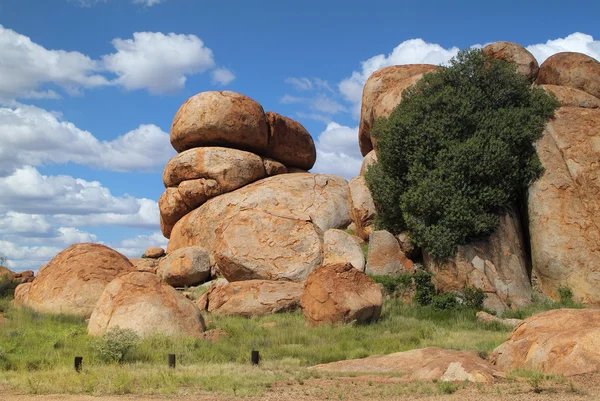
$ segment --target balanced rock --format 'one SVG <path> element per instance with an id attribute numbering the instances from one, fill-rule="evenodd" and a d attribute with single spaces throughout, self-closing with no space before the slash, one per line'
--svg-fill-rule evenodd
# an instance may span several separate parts
<path id="1" fill-rule="evenodd" d="M 357 236 L 364 240 L 368 240 L 369 236 L 373 230 L 372 226 L 376 213 L 376 208 L 373 199 L 366 182 L 364 176 L 359 176 L 350 180 L 348 188 L 351 208 L 351 215 L 353 223 L 354 223 Z"/>
<path id="2" fill-rule="evenodd" d="M 353 321 L 360 323 L 376 320 L 380 316 L 382 303 L 382 293 L 380 287 L 376 284 L 365 274 L 353 267 L 349 262 L 345 264 L 331 265 L 319 267 L 310 274 L 305 284 L 301 299 L 301 304 L 305 318 L 310 324 L 315 325 L 340 322 L 349 323 Z"/>
<path id="3" fill-rule="evenodd" d="M 517 72 L 525 76 L 532 82 L 538 77 L 539 67 L 537 60 L 529 51 L 519 44 L 511 42 L 500 41 L 488 45 L 482 49 L 483 51 L 488 57 L 502 60 L 516 65 Z"/>
<path id="4" fill-rule="evenodd" d="M 413 262 L 408 259 L 400 247 L 398 240 L 390 232 L 383 230 L 371 232 L 369 239 L 369 247 L 367 259 L 366 273 L 373 275 L 397 275 L 405 273 L 412 273 L 414 268 Z"/>
<path id="5" fill-rule="evenodd" d="M 101 335 L 114 327 L 126 328 L 136 331 L 138 335 L 143 336 L 158 334 L 169 336 L 187 336 L 200 337 L 205 329 L 204 322 L 199 309 L 189 300 L 170 286 L 162 282 L 158 276 L 150 273 L 134 272 L 120 277 L 114 280 L 106 287 L 93 311 L 88 324 L 88 334 L 95 336 Z"/>
<path id="6" fill-rule="evenodd" d="M 569 52 L 563 52 L 552 55 L 542 63 L 536 83 L 540 85 L 543 84 L 549 84 L 569 87 L 581 90 L 594 96 L 600 99 L 600 62 L 589 56 L 581 53 Z"/>
<path id="7" fill-rule="evenodd" d="M 249 280 L 210 286 L 208 291 L 203 294 L 197 305 L 202 309 L 216 315 L 239 316 L 248 317 L 268 315 L 281 312 L 288 312 L 296 310 L 300 304 L 300 298 L 304 287 L 302 283 L 268 281 L 262 280 Z"/>
<path id="8" fill-rule="evenodd" d="M 47 264 L 40 269 L 37 276 L 32 282 L 25 300 L 25 305 L 37 311 L 45 313 L 81 315 L 79 316 L 89 317 L 100 296 L 108 284 L 115 279 L 125 274 L 135 271 L 135 268 L 125 256 L 103 245 L 87 243 L 83 243 L 70 246 L 58 254 Z"/>
<path id="9" fill-rule="evenodd" d="M 532 290 L 527 270 L 527 261 L 525 243 L 517 212 L 513 212 L 502 217 L 497 228 L 486 240 L 476 241 L 464 246 L 459 246 L 457 255 L 453 258 L 440 261 L 433 261 L 426 252 L 424 255 L 425 268 L 434 273 L 433 282 L 438 290 L 443 292 L 458 291 L 468 286 L 480 289 L 485 293 L 484 308 L 496 311 L 502 311 L 510 307 L 522 307 L 531 301 Z"/>
<path id="10" fill-rule="evenodd" d="M 560 309 L 541 313 L 525 319 L 512 333 L 508 340 L 494 350 L 488 359 L 501 370 L 523 369 L 540 371 L 546 374 L 556 374 L 568 376 L 597 372 L 600 370 L 600 310 L 588 309 Z"/>
<path id="11" fill-rule="evenodd" d="M 600 131 L 600 109 L 564 107 L 556 111 L 554 119 L 548 123 L 542 137 L 536 144 L 537 152 L 545 169 L 544 175 L 530 186 L 528 200 L 530 238 L 533 270 L 542 291 L 554 299 L 558 299 L 558 287 L 565 286 L 572 288 L 575 301 L 592 305 L 600 305 L 600 276 L 596 268 L 600 265 L 600 183 L 598 179 L 600 172 L 598 139 Z"/>
<path id="12" fill-rule="evenodd" d="M 142 272 L 156 273 L 156 271 L 159 265 L 160 261 L 159 259 L 147 258 L 130 258 L 129 260 L 134 266 L 137 271 Z"/>
<path id="13" fill-rule="evenodd" d="M 363 156 L 367 155 L 371 150 L 376 149 L 376 144 L 371 136 L 371 128 L 376 118 L 383 117 L 388 117 L 402 99 L 402 91 L 413 85 L 421 79 L 424 73 L 436 71 L 437 66 L 426 64 L 410 64 L 408 65 L 389 66 L 376 71 L 368 78 L 363 89 L 362 100 L 361 115 L 359 129 L 359 144 L 360 150 Z"/>
<path id="14" fill-rule="evenodd" d="M 249 151 L 260 154 L 265 154 L 268 146 L 268 127 L 264 110 L 260 104 L 245 95 L 229 91 L 211 92 L 200 93 L 188 99 L 180 108 L 176 114 L 171 128 L 170 137 L 172 146 L 179 152 L 198 147 L 213 146 L 220 146 Z"/>
<path id="15" fill-rule="evenodd" d="M 160 277 L 168 284 L 174 287 L 180 287 L 197 285 L 206 281 L 210 278 L 211 268 L 209 256 L 205 249 L 198 246 L 191 246 L 178 249 L 170 253 L 160 263 L 156 273 Z"/>
<path id="16" fill-rule="evenodd" d="M 555 95 L 562 106 L 567 106 L 589 108 L 600 108 L 600 99 L 588 93 L 581 90 L 565 86 L 545 84 L 540 86 L 546 91 Z"/>
<path id="17" fill-rule="evenodd" d="M 206 249 L 211 257 L 211 264 L 218 264 L 220 272 L 229 281 L 259 279 L 293 281 L 303 281 L 313 269 L 321 265 L 323 258 L 323 232 L 332 228 L 346 228 L 350 222 L 347 180 L 337 176 L 300 173 L 291 175 L 281 175 L 270 177 L 210 200 L 180 220 L 173 229 L 168 248 L 169 253 L 184 246 L 198 245 Z"/>
<path id="18" fill-rule="evenodd" d="M 365 265 L 365 258 L 361 246 L 361 242 L 359 238 L 339 229 L 330 229 L 325 232 L 324 237 L 324 258 L 323 265 L 330 265 L 351 263 L 357 270 L 364 271 Z"/>
<path id="19" fill-rule="evenodd" d="M 402 372 L 401 381 L 425 381 L 462 382 L 467 381 L 481 383 L 489 383 L 494 382 L 499 373 L 486 361 L 482 359 L 473 351 L 448 350 L 435 347 L 419 349 L 380 356 L 373 356 L 352 360 L 347 360 L 315 366 L 314 369 L 326 372 L 346 373 L 377 374 L 385 373 L 389 374 Z"/>
<path id="20" fill-rule="evenodd" d="M 193 209 L 186 204 L 177 188 L 167 188 L 159 199 L 158 203 L 160 214 L 160 224 L 162 233 L 166 238 L 170 238 L 173 227 L 179 220 Z"/>
<path id="21" fill-rule="evenodd" d="M 288 166 L 308 170 L 312 168 L 316 160 L 316 149 L 312 138 L 308 131 L 298 122 L 273 112 L 267 111 L 266 116 L 269 127 L 269 136 L 267 156 L 280 162 Z"/>
<path id="22" fill-rule="evenodd" d="M 151 247 L 147 248 L 144 254 L 145 254 L 147 258 L 159 258 L 165 255 L 165 251 L 163 248 L 159 247 Z"/>
<path id="23" fill-rule="evenodd" d="M 365 156 L 362 162 L 361 167 L 359 174 L 360 176 L 364 176 L 369 167 L 377 163 L 378 162 L 378 158 L 376 153 L 373 149 Z"/>

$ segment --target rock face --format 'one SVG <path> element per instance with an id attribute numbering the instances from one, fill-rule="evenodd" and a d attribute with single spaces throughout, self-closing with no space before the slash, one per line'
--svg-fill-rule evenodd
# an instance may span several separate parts
<path id="1" fill-rule="evenodd" d="M 424 73 L 435 71 L 436 66 L 425 64 L 412 64 L 408 65 L 391 66 L 383 68 L 373 73 L 367 80 L 364 87 L 362 97 L 361 117 L 359 128 L 359 144 L 361 152 L 363 156 L 367 155 L 371 150 L 376 149 L 376 144 L 370 134 L 373 123 L 377 117 L 388 117 L 402 99 L 402 91 L 411 86 L 420 80 Z"/>
<path id="2" fill-rule="evenodd" d="M 585 92 L 578 89 L 562 86 L 545 84 L 540 86 L 545 90 L 555 95 L 562 106 L 567 106 L 587 108 L 600 108 L 600 99 Z"/>
<path id="3" fill-rule="evenodd" d="M 316 149 L 312 137 L 304 127 L 298 122 L 273 112 L 268 111 L 266 115 L 269 128 L 269 136 L 267 156 L 280 162 L 287 166 L 295 167 L 305 170 L 310 170 L 313 166 L 316 160 Z"/>
<path id="4" fill-rule="evenodd" d="M 364 322 L 375 320 L 380 316 L 382 303 L 382 295 L 380 287 L 376 284 L 366 275 L 348 263 L 336 265 L 322 266 L 311 273 L 307 279 L 301 299 L 301 303 L 306 320 L 313 325 L 328 323 L 343 322 L 348 323 L 353 321 Z"/>
<path id="5" fill-rule="evenodd" d="M 144 272 L 155 273 L 159 265 L 160 261 L 159 259 L 147 258 L 129 258 L 130 261 L 134 266 L 137 271 Z"/>
<path id="6" fill-rule="evenodd" d="M 60 313 L 77 315 L 89 317 L 100 296 L 109 282 L 125 274 L 135 271 L 135 268 L 125 256 L 103 245 L 86 243 L 70 246 L 58 254 L 47 264 L 40 269 L 37 276 L 31 284 L 28 294 L 25 298 L 25 305 L 40 312 L 47 313 Z"/>
<path id="7" fill-rule="evenodd" d="M 569 87 L 581 90 L 594 96 L 600 99 L 600 62 L 591 57 L 584 54 L 571 52 L 561 52 L 553 55 L 542 63 L 536 83 L 539 84 L 549 84 Z"/>
<path id="8" fill-rule="evenodd" d="M 349 194 L 351 209 L 351 214 L 352 220 L 355 226 L 357 236 L 364 240 L 368 240 L 369 236 L 373 230 L 372 224 L 376 214 L 376 208 L 371 194 L 367 186 L 364 176 L 359 176 L 350 180 L 349 187 Z"/>
<path id="9" fill-rule="evenodd" d="M 180 287 L 197 285 L 206 281 L 210 278 L 211 268 L 209 256 L 206 250 L 198 246 L 191 246 L 182 248 L 168 254 L 168 256 L 161 261 L 156 273 L 166 283 L 174 287 Z"/>
<path id="10" fill-rule="evenodd" d="M 31 282 L 27 282 L 19 285 L 15 288 L 14 297 L 14 304 L 22 306 L 27 304 L 27 300 L 31 286 Z"/>
<path id="11" fill-rule="evenodd" d="M 586 309 L 581 310 L 569 309 L 559 309 L 538 314 L 528 318 L 514 330 L 507 341 L 494 350 L 489 360 L 501 370 L 520 369 L 538 370 L 548 374 L 559 374 L 567 376 L 596 372 L 600 369 L 600 310 Z"/>
<path id="12" fill-rule="evenodd" d="M 484 383 L 494 382 L 498 372 L 489 363 L 482 359 L 474 352 L 467 351 L 447 350 L 435 347 L 431 347 L 379 356 L 372 356 L 360 359 L 340 361 L 313 367 L 319 371 L 334 372 L 387 373 L 404 373 L 399 380 L 406 381 L 429 381 L 462 382 L 466 381 Z"/>
<path id="13" fill-rule="evenodd" d="M 161 196 L 158 202 L 160 213 L 160 217 L 161 231 L 166 238 L 170 237 L 174 225 L 184 216 L 193 209 L 184 202 L 180 193 L 177 188 L 167 188 L 165 192 Z"/>
<path id="14" fill-rule="evenodd" d="M 365 156 L 364 157 L 359 174 L 360 176 L 364 176 L 369 167 L 377 163 L 378 159 L 376 152 L 372 150 Z"/>
<path id="15" fill-rule="evenodd" d="M 266 281 L 261 279 L 213 285 L 202 297 L 198 303 L 202 310 L 206 310 L 210 313 L 217 315 L 239 316 L 248 317 L 269 315 L 274 313 L 294 311 L 300 306 L 300 298 L 304 287 L 302 283 Z"/>
<path id="16" fill-rule="evenodd" d="M 179 153 L 192 148 L 208 146 L 221 146 L 250 151 L 260 154 L 266 153 L 268 142 L 268 129 L 266 117 L 262 106 L 250 98 L 241 94 L 229 91 L 219 92 L 202 92 L 188 99 L 177 112 L 172 125 L 170 135 L 171 144 Z"/>
<path id="17" fill-rule="evenodd" d="M 470 286 L 482 289 L 485 293 L 484 307 L 497 311 L 501 311 L 511 306 L 518 307 L 528 304 L 531 300 L 532 291 L 527 270 L 527 260 L 524 239 L 517 214 L 513 213 L 502 217 L 496 231 L 486 241 L 478 241 L 465 246 L 460 246 L 456 257 L 450 260 L 435 262 L 424 252 L 425 267 L 434 274 L 433 281 L 437 289 L 444 292 L 451 291 L 459 291 L 466 286 Z"/>
<path id="18" fill-rule="evenodd" d="M 414 266 L 412 261 L 406 257 L 404 253 L 401 249 L 398 240 L 390 232 L 383 230 L 372 232 L 369 239 L 369 247 L 367 259 L 366 273 L 374 275 L 396 275 L 404 273 L 412 273 Z"/>
<path id="19" fill-rule="evenodd" d="M 545 168 L 544 176 L 530 186 L 528 199 L 530 239 L 534 275 L 538 278 L 540 288 L 554 299 L 558 299 L 558 287 L 567 286 L 573 290 L 575 301 L 593 305 L 600 305 L 600 184 L 597 179 L 600 173 L 599 155 L 600 151 L 600 109 L 564 107 L 555 112 L 555 119 L 548 124 L 542 138 L 536 144 L 538 154 Z"/>
<path id="20" fill-rule="evenodd" d="M 537 61 L 533 55 L 521 45 L 515 43 L 501 41 L 490 44 L 483 48 L 483 52 L 489 57 L 506 61 L 516 65 L 517 72 L 525 76 L 532 82 L 537 78 L 539 70 L 539 66 Z"/>
<path id="21" fill-rule="evenodd" d="M 177 336 L 181 335 L 199 337 L 205 329 L 204 321 L 198 308 L 189 300 L 170 286 L 162 282 L 158 276 L 150 273 L 135 272 L 120 277 L 114 280 L 107 286 L 92 313 L 88 326 L 88 334 L 95 336 L 101 335 L 113 327 L 117 326 L 134 330 L 141 336 L 156 334 L 171 336 Z"/>
<path id="22" fill-rule="evenodd" d="M 229 281 L 258 279 L 294 281 L 303 281 L 313 269 L 321 265 L 323 258 L 323 232 L 332 228 L 346 228 L 350 222 L 350 218 L 347 183 L 342 177 L 299 173 L 291 175 L 281 175 L 267 178 L 227 194 L 213 198 L 180 220 L 173 229 L 168 248 L 169 253 L 184 246 L 196 245 L 204 247 L 210 254 L 212 264 L 218 264 L 222 274 Z"/>
<path id="23" fill-rule="evenodd" d="M 21 272 L 13 272 L 4 266 L 0 266 L 0 281 L 4 277 L 9 280 L 15 283 L 21 284 L 26 283 L 33 281 L 34 277 L 34 272 L 30 270 L 25 271 Z"/>
<path id="24" fill-rule="evenodd" d="M 165 255 L 165 251 L 163 248 L 157 247 L 150 247 L 146 249 L 145 254 L 147 258 L 159 258 Z"/>
<path id="25" fill-rule="evenodd" d="M 365 264 L 365 258 L 361 248 L 360 239 L 339 229 L 332 229 L 326 231 L 324 235 L 324 258 L 323 265 L 330 265 L 350 263 L 357 269 L 364 272 Z"/>

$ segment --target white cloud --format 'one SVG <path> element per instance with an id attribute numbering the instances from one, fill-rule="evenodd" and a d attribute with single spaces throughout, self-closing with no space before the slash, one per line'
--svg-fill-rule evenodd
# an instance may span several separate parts
<path id="1" fill-rule="evenodd" d="M 21 246 L 10 241 L 0 240 L 0 252 L 7 257 L 7 267 L 14 271 L 32 270 L 37 271 L 41 266 L 45 264 L 64 248 L 60 247 L 54 246 Z"/>
<path id="2" fill-rule="evenodd" d="M 110 71 L 118 75 L 116 82 L 124 86 L 127 90 L 147 89 L 152 93 L 167 93 L 174 92 L 183 88 L 186 81 L 186 76 L 206 71 L 214 66 L 213 52 L 196 36 L 171 33 L 167 35 L 159 32 L 135 32 L 132 39 L 115 38 L 112 42 L 117 52 L 103 57 L 104 66 Z"/>
<path id="3" fill-rule="evenodd" d="M 168 241 L 159 231 L 146 235 L 139 235 L 133 238 L 111 243 L 109 245 L 114 249 L 130 258 L 139 258 L 145 251 L 149 247 L 161 247 L 166 248 Z"/>
<path id="4" fill-rule="evenodd" d="M 133 3 L 143 5 L 147 7 L 150 7 L 154 5 L 162 3 L 165 0 L 133 0 Z"/>
<path id="5" fill-rule="evenodd" d="M 292 77 L 288 77 L 285 81 L 285 82 L 294 86 L 296 90 L 303 91 L 312 90 L 313 86 L 312 81 L 308 78 L 304 77 L 298 78 Z"/>
<path id="6" fill-rule="evenodd" d="M 319 95 L 311 101 L 311 108 L 322 113 L 329 114 L 335 114 L 347 111 L 347 108 L 336 101 L 335 100 L 323 95 Z"/>
<path id="7" fill-rule="evenodd" d="M 235 75 L 229 70 L 226 68 L 220 67 L 222 68 L 217 68 L 212 71 L 211 74 L 212 78 L 212 82 L 215 84 L 226 85 L 230 83 L 235 79 Z"/>
<path id="8" fill-rule="evenodd" d="M 89 132 L 80 129 L 70 122 L 59 120 L 56 114 L 33 106 L 20 105 L 13 108 L 0 108 L 0 176 L 12 173 L 15 169 L 28 165 L 41 165 L 51 163 L 64 163 L 71 162 L 101 169 L 116 171 L 146 171 L 163 166 L 176 152 L 170 148 L 169 134 L 154 125 L 143 125 L 111 141 L 100 141 Z"/>
<path id="9" fill-rule="evenodd" d="M 130 212 L 109 212 L 99 213 L 77 214 L 73 213 L 67 214 L 58 214 L 53 216 L 56 220 L 62 224 L 81 227 L 82 226 L 88 227 L 105 225 L 110 226 L 117 226 L 150 229 L 155 229 L 159 228 L 159 212 L 158 203 L 154 200 L 142 198 L 140 199 L 132 198 L 135 202 L 134 210 Z"/>
<path id="10" fill-rule="evenodd" d="M 576 32 L 564 38 L 549 40 L 544 44 L 535 44 L 526 47 L 531 52 L 537 60 L 540 65 L 549 57 L 554 54 L 561 52 L 577 52 L 586 54 L 600 61 L 600 40 L 594 40 L 593 36 L 582 33 Z"/>
<path id="11" fill-rule="evenodd" d="M 28 236 L 32 236 L 46 234 L 50 232 L 52 226 L 43 215 L 19 213 L 12 211 L 8 211 L 4 217 L 0 217 L 0 233 L 7 235 L 14 234 Z"/>
<path id="12" fill-rule="evenodd" d="M 321 134 L 315 144 L 317 151 L 317 160 L 314 167 L 311 171 L 317 173 L 326 173 L 339 175 L 347 179 L 350 179 L 358 175 L 362 162 L 362 156 L 359 150 L 357 138 L 358 134 L 358 127 L 353 128 L 341 125 L 332 121 Z"/>

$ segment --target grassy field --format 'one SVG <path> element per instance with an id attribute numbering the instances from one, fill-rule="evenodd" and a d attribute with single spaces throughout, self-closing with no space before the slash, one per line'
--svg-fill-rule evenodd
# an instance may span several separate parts
<path id="1" fill-rule="evenodd" d="M 104 361 L 95 346 L 98 340 L 87 335 L 86 322 L 76 317 L 43 315 L 26 309 L 10 307 L 10 298 L 0 299 L 0 310 L 7 320 L 0 327 L 0 385 L 23 393 L 126 394 L 190 394 L 213 391 L 242 396 L 260 394 L 282 380 L 301 382 L 319 375 L 306 367 L 317 364 L 432 346 L 447 348 L 477 350 L 484 356 L 507 338 L 510 330 L 503 326 L 478 323 L 475 318 L 476 311 L 471 309 L 436 311 L 431 308 L 402 304 L 398 299 L 386 299 L 380 320 L 370 325 L 339 325 L 316 327 L 308 326 L 299 312 L 251 319 L 205 315 L 209 329 L 220 328 L 230 335 L 214 343 L 199 339 L 154 337 L 144 339 L 126 354 L 121 364 Z M 510 313 L 521 317 L 561 305 L 557 304 L 537 304 L 527 309 Z M 252 349 L 261 351 L 261 367 L 252 367 L 249 360 Z M 73 368 L 74 356 L 83 356 L 84 370 L 77 374 Z M 167 360 L 169 353 L 177 355 L 178 369 L 168 369 Z M 274 323 L 265 328 L 263 323 Z"/>

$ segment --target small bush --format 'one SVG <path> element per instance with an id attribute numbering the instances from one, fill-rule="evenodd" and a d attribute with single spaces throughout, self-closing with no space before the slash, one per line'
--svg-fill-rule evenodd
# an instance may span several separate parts
<path id="1" fill-rule="evenodd" d="M 486 297 L 485 293 L 481 289 L 473 287 L 465 287 L 462 291 L 462 298 L 463 296 L 465 306 L 470 308 L 479 309 L 483 309 L 483 303 Z"/>
<path id="2" fill-rule="evenodd" d="M 432 281 L 432 277 L 431 273 L 422 270 L 418 270 L 413 277 L 415 284 L 415 290 L 416 290 L 414 299 L 419 305 L 424 306 L 431 305 L 433 298 L 436 294 L 435 287 Z"/>
<path id="3" fill-rule="evenodd" d="M 131 329 L 123 329 L 117 326 L 112 328 L 99 338 L 97 342 L 94 344 L 94 348 L 103 360 L 110 362 L 123 362 L 126 354 L 141 341 L 136 332 Z"/>
<path id="4" fill-rule="evenodd" d="M 573 303 L 573 296 L 574 296 L 573 292 L 570 287 L 565 286 L 561 286 L 558 288 L 559 300 L 560 298 L 560 303 L 564 305 L 572 305 Z"/>
<path id="5" fill-rule="evenodd" d="M 431 305 L 434 309 L 441 310 L 446 310 L 455 309 L 462 305 L 461 299 L 457 293 L 453 292 L 441 293 L 443 294 L 436 295 L 432 298 Z"/>
<path id="6" fill-rule="evenodd" d="M 18 283 L 13 280 L 9 275 L 3 274 L 5 275 L 0 275 L 0 297 L 9 296 L 11 296 L 14 292 L 14 290 L 18 284 Z"/>
<path id="7" fill-rule="evenodd" d="M 441 394 L 451 394 L 455 393 L 458 389 L 458 385 L 456 383 L 450 382 L 437 382 L 436 384 L 438 392 Z"/>
<path id="8" fill-rule="evenodd" d="M 383 288 L 385 293 L 389 295 L 402 295 L 412 284 L 412 278 L 410 274 L 406 273 L 407 274 L 379 276 L 375 275 L 368 275 L 375 283 L 380 284 Z"/>

